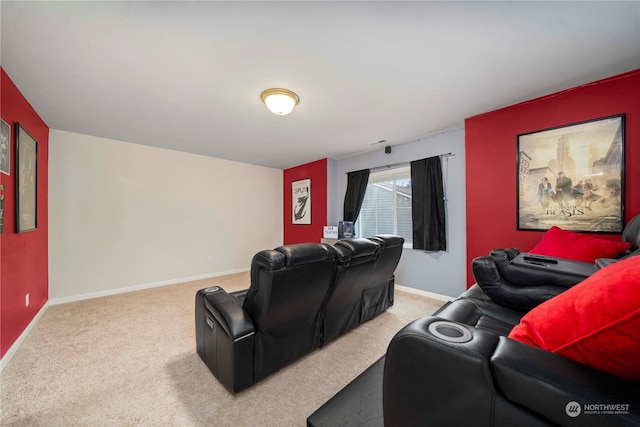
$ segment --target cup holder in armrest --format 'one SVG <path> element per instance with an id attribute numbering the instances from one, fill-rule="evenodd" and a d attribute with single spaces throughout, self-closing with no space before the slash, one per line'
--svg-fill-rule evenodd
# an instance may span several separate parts
<path id="1" fill-rule="evenodd" d="M 464 343 L 469 341 L 473 338 L 471 332 L 465 327 L 456 323 L 448 321 L 437 321 L 429 324 L 428 328 L 429 332 L 436 337 L 444 341 L 455 343 Z"/>

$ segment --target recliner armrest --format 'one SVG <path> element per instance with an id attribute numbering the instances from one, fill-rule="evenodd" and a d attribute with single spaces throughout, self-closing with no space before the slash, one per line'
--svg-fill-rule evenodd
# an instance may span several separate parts
<path id="1" fill-rule="evenodd" d="M 617 405 L 619 413 L 594 415 L 584 414 L 579 416 L 580 426 L 640 425 L 640 383 L 622 379 L 539 348 L 533 347 L 505 337 L 500 337 L 500 341 L 491 359 L 491 368 L 493 372 L 496 386 L 507 399 L 559 425 L 574 425 L 576 421 L 567 414 L 567 406 L 572 402 L 579 404 L 581 411 L 585 411 L 585 405 Z"/>
<path id="2" fill-rule="evenodd" d="M 595 264 L 586 262 L 526 253 L 513 254 L 503 249 L 493 249 L 489 255 L 495 260 L 501 276 L 508 282 L 517 286 L 560 286 L 568 288 L 582 281 L 597 271 Z"/>
<path id="3" fill-rule="evenodd" d="M 196 294 L 195 315 L 196 342 L 198 354 L 218 380 L 231 392 L 236 393 L 248 387 L 254 383 L 255 328 L 252 320 L 243 307 L 241 301 L 218 286 L 199 290 Z"/>
<path id="4" fill-rule="evenodd" d="M 383 388 L 384 425 L 397 426 L 491 425 L 493 413 L 495 392 L 489 366 L 489 360 L 498 342 L 498 335 L 432 316 L 413 321 L 396 334 L 389 345 L 385 361 Z M 447 324 L 453 331 L 457 329 L 467 335 L 468 342 L 453 342 L 435 335 L 430 331 L 440 325 L 444 327 L 443 332 L 447 333 Z"/>
<path id="5" fill-rule="evenodd" d="M 205 305 L 207 309 L 215 318 L 220 325 L 231 339 L 239 339 L 256 331 L 250 317 L 243 308 L 240 300 L 234 296 L 226 292 L 224 289 L 217 287 L 217 290 L 205 294 Z"/>
<path id="6" fill-rule="evenodd" d="M 565 286 L 551 284 L 545 285 L 539 284 L 528 286 L 517 286 L 506 280 L 501 273 L 498 267 L 496 258 L 489 256 L 475 258 L 472 262 L 472 272 L 478 284 L 482 289 L 492 300 L 498 304 L 511 309 L 527 311 L 563 292 L 567 289 Z"/>

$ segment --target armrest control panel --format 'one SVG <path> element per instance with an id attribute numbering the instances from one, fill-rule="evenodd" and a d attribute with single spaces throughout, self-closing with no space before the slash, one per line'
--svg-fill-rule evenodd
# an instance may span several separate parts
<path id="1" fill-rule="evenodd" d="M 549 257 L 533 254 L 525 253 L 521 253 L 511 260 L 511 263 L 520 267 L 527 267 L 539 270 L 543 270 L 559 274 L 580 277 L 584 279 L 590 276 L 598 270 L 596 264 L 553 257 Z"/>

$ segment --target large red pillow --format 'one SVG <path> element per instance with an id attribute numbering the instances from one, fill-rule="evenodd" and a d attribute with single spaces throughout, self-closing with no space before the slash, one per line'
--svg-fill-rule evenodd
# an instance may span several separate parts
<path id="1" fill-rule="evenodd" d="M 620 241 L 616 242 L 601 238 L 560 229 L 559 227 L 553 226 L 544 234 L 541 240 L 529 253 L 594 263 L 596 258 L 612 258 L 630 248 L 630 243 Z"/>
<path id="2" fill-rule="evenodd" d="M 640 354 L 640 256 L 635 256 L 614 263 L 598 271 L 582 282 L 561 294 L 541 304 L 525 315 L 508 336 L 512 339 L 553 352 L 573 360 L 630 380 L 640 380 L 640 364 L 637 359 Z"/>

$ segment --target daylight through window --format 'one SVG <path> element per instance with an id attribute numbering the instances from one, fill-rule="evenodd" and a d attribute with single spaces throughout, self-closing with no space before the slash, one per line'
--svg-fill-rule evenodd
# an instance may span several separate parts
<path id="1" fill-rule="evenodd" d="M 411 244 L 413 234 L 412 230 L 411 191 L 410 166 L 397 168 L 371 173 L 369 179 L 362 207 L 355 225 L 356 237 L 368 237 L 380 234 L 393 234 L 401 236 L 405 239 L 405 243 Z"/>

